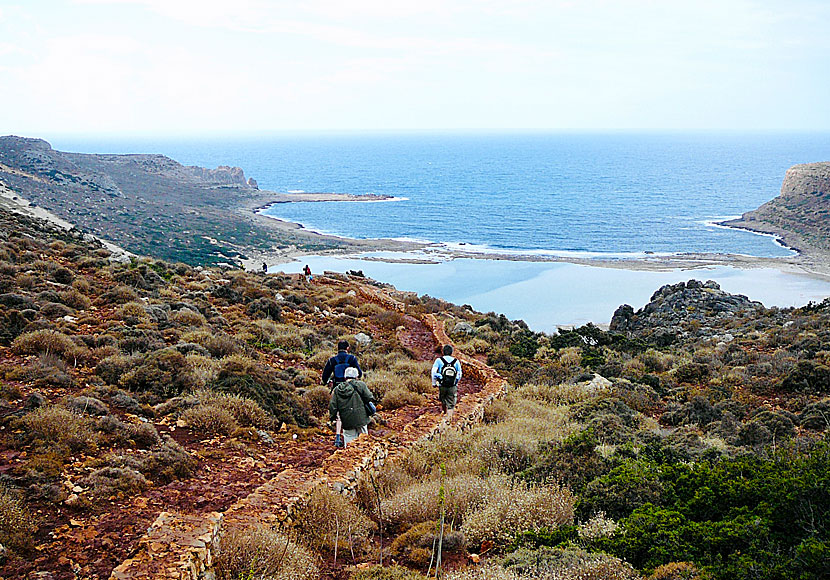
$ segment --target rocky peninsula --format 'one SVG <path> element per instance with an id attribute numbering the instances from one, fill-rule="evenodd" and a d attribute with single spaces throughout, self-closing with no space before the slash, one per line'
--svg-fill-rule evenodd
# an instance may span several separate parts
<path id="1" fill-rule="evenodd" d="M 745 213 L 738 219 L 722 222 L 722 225 L 778 236 L 782 243 L 800 251 L 808 263 L 816 263 L 825 267 L 830 257 L 830 190 L 830 162 L 821 162 L 796 165 L 787 170 L 783 182 L 779 196 L 764 204 L 755 210 Z"/>

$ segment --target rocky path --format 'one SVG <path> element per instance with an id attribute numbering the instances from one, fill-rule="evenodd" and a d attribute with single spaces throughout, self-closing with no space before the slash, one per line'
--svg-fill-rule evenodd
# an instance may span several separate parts
<path id="1" fill-rule="evenodd" d="M 161 512 L 140 541 L 134 554 L 114 569 L 111 580 L 174 578 L 178 580 L 200 580 L 211 567 L 221 530 L 255 523 L 278 526 L 290 520 L 293 512 L 318 484 L 327 484 L 342 492 L 353 490 L 360 472 L 376 468 L 402 454 L 416 441 L 433 434 L 443 426 L 436 395 L 430 395 L 426 406 L 418 408 L 406 407 L 389 414 L 384 427 L 358 439 L 346 449 L 332 451 L 331 440 L 318 438 L 285 444 L 293 447 L 296 459 L 314 457 L 305 467 L 286 461 L 283 469 L 228 507 L 217 505 L 216 511 L 175 509 Z M 452 427 L 463 429 L 481 420 L 486 403 L 503 393 L 505 381 L 495 372 L 481 362 L 463 355 L 458 355 L 464 365 L 465 376 L 458 406 L 452 421 Z M 452 343 L 443 330 L 443 323 L 428 313 L 420 317 L 405 315 L 405 325 L 398 329 L 398 339 L 414 358 L 431 362 L 440 345 Z M 362 298 L 405 314 L 405 305 L 388 294 L 370 286 L 362 285 L 357 288 Z"/>

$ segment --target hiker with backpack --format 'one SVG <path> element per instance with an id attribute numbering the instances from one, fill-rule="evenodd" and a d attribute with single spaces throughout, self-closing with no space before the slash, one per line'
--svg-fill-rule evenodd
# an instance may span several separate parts
<path id="1" fill-rule="evenodd" d="M 369 417 L 375 412 L 374 399 L 373 395 L 364 382 L 358 380 L 358 368 L 348 366 L 345 370 L 345 380 L 337 384 L 332 391 L 329 407 L 331 421 L 334 422 L 336 419 L 342 423 L 342 439 L 336 436 L 335 446 L 344 447 L 360 435 L 368 433 Z"/>
<path id="2" fill-rule="evenodd" d="M 345 373 L 347 369 L 356 369 L 357 373 L 356 378 L 362 377 L 362 373 L 356 356 L 348 353 L 349 347 L 348 341 L 341 339 L 338 343 L 338 353 L 327 361 L 322 374 L 322 383 L 329 386 L 331 394 L 340 383 L 346 381 Z M 335 440 L 335 445 L 339 447 L 343 446 L 341 431 L 342 426 L 340 417 L 336 415 Z"/>
<path id="3" fill-rule="evenodd" d="M 349 342 L 346 340 L 340 340 L 337 345 L 338 353 L 327 361 L 322 374 L 322 384 L 327 385 L 332 389 L 345 380 L 345 370 L 350 367 L 356 368 L 358 372 L 357 378 L 361 378 L 363 374 L 361 370 L 356 356 L 349 353 Z"/>
<path id="4" fill-rule="evenodd" d="M 457 386 L 462 376 L 462 372 L 461 365 L 457 358 L 452 357 L 453 349 L 452 345 L 444 345 L 442 351 L 442 356 L 436 359 L 431 372 L 433 386 L 438 386 L 439 390 L 439 399 L 441 403 L 442 412 L 451 416 L 457 401 Z"/>

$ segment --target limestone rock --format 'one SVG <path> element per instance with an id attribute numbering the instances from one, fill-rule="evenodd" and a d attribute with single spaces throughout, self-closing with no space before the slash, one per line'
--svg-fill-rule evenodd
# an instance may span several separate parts
<path id="1" fill-rule="evenodd" d="M 463 321 L 457 323 L 453 328 L 452 334 L 459 334 L 470 335 L 475 332 L 473 327 L 468 323 Z"/>
<path id="2" fill-rule="evenodd" d="M 360 346 L 364 348 L 368 346 L 372 343 L 372 339 L 366 334 L 361 332 L 355 335 L 355 340 Z"/>

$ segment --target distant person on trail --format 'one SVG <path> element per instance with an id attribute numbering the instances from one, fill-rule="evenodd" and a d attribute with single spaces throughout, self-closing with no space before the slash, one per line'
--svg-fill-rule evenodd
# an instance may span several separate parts
<path id="1" fill-rule="evenodd" d="M 306 279 L 306 281 L 310 281 L 309 282 L 313 279 L 311 271 L 309 265 L 305 265 L 303 269 L 303 273 Z"/>
<path id="2" fill-rule="evenodd" d="M 452 345 L 444 345 L 442 351 L 442 356 L 436 359 L 431 372 L 432 382 L 433 386 L 437 386 L 439 390 L 439 399 L 441 403 L 442 412 L 447 414 L 447 418 L 451 417 L 457 402 L 457 386 L 462 376 L 462 372 L 461 365 L 457 358 L 452 357 L 453 349 Z"/>
<path id="3" fill-rule="evenodd" d="M 262 269 L 263 273 L 267 274 L 268 268 L 267 263 L 263 262 L 262 265 Z"/>
<path id="4" fill-rule="evenodd" d="M 367 434 L 370 413 L 367 409 L 368 404 L 373 403 L 374 397 L 366 384 L 358 379 L 358 369 L 354 367 L 348 367 L 345 371 L 345 381 L 339 383 L 332 391 L 329 407 L 331 422 L 337 421 L 340 425 L 336 427 L 336 440 L 335 445 L 339 447 L 340 438 L 338 436 L 342 424 L 342 447 L 347 445 L 361 434 Z"/>
<path id="5" fill-rule="evenodd" d="M 352 367 L 358 370 L 357 378 L 361 378 L 363 374 L 361 370 L 356 356 L 348 353 L 349 347 L 349 342 L 341 339 L 338 343 L 338 353 L 327 361 L 322 374 L 322 384 L 326 385 L 332 382 L 330 389 L 334 388 L 341 382 L 345 381 L 345 369 Z"/>

